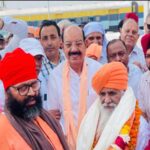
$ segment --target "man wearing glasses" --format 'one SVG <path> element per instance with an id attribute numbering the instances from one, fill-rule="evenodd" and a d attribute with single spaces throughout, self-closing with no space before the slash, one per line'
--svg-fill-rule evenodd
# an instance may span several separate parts
<path id="1" fill-rule="evenodd" d="M 0 140 L 0 148 L 4 150 L 8 150 L 12 149 L 17 150 L 23 149 L 28 150 L 39 150 L 37 149 L 46 150 L 54 149 L 59 150 L 68 150 L 67 143 L 66 145 L 65 139 L 59 124 L 53 119 L 49 113 L 42 108 L 42 102 L 41 97 L 39 93 L 40 86 L 40 82 L 37 78 L 36 67 L 34 57 L 29 54 L 26 54 L 21 48 L 17 48 L 11 53 L 6 54 L 2 61 L 0 63 L 0 77 L 3 82 L 4 87 L 6 95 L 6 99 L 4 113 L 0 113 L 0 137 L 2 137 Z"/>

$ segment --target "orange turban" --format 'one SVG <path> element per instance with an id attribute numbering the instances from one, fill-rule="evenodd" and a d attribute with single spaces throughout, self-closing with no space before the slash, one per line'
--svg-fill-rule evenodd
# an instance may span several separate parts
<path id="1" fill-rule="evenodd" d="M 38 39 L 39 39 L 39 34 L 40 28 L 38 26 L 36 29 L 35 27 L 34 37 Z"/>
<path id="2" fill-rule="evenodd" d="M 35 28 L 32 26 L 28 26 L 28 33 L 30 33 L 34 35 L 35 33 Z"/>
<path id="3" fill-rule="evenodd" d="M 120 90 L 125 90 L 127 88 L 128 80 L 128 73 L 126 67 L 120 62 L 113 62 L 106 64 L 101 67 L 99 71 L 97 71 L 92 80 L 92 85 L 95 91 L 99 94 L 101 90 L 105 87 L 106 88 L 110 88 Z"/>
<path id="4" fill-rule="evenodd" d="M 96 57 L 97 60 L 100 58 L 102 49 L 102 46 L 99 45 L 95 43 L 91 44 L 86 50 L 86 56 L 89 57 L 93 56 Z"/>
<path id="5" fill-rule="evenodd" d="M 0 65 L 0 78 L 3 82 L 5 90 L 6 89 L 10 86 L 26 81 L 32 79 L 37 79 L 36 69 L 35 60 L 33 56 L 24 52 L 22 49 L 18 48 L 13 51 L 14 52 L 7 53 L 3 59 L 1 60 Z"/>

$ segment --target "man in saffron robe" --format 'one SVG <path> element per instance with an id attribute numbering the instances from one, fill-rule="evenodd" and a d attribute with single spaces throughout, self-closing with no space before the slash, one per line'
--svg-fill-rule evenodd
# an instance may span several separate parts
<path id="1" fill-rule="evenodd" d="M 136 141 L 138 128 L 139 124 L 140 113 L 140 109 L 136 103 L 136 99 L 132 90 L 127 84 L 128 82 L 128 75 L 126 67 L 122 63 L 118 62 L 112 62 L 104 65 L 94 76 L 92 82 L 93 87 L 99 96 L 92 106 L 90 108 L 85 116 L 82 121 L 79 131 L 77 141 L 77 150 L 110 150 L 119 149 L 124 150 L 128 147 L 130 149 L 135 149 L 136 145 Z"/>
<path id="2" fill-rule="evenodd" d="M 6 95 L 6 99 L 4 111 L 0 115 L 0 149 L 5 150 L 22 150 L 20 149 L 29 150 L 54 150 L 52 149 L 59 150 L 68 150 L 68 147 L 65 141 L 65 138 L 63 134 L 60 126 L 56 120 L 47 112 L 42 108 L 42 102 L 41 97 L 39 93 L 40 86 L 40 82 L 37 78 L 36 67 L 34 57 L 29 54 L 26 54 L 21 48 L 17 48 L 12 52 L 5 55 L 0 64 L 0 77 L 3 83 Z"/>

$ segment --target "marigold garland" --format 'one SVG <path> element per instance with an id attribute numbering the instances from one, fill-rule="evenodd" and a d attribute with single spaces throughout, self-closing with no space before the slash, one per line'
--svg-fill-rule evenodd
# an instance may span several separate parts
<path id="1" fill-rule="evenodd" d="M 142 112 L 141 111 L 138 105 L 138 103 L 136 100 L 136 105 L 134 113 L 133 113 L 129 119 L 125 124 L 121 130 L 119 135 L 116 139 L 114 143 L 107 149 L 109 150 L 135 150 L 137 141 L 137 137 L 140 123 L 140 117 Z"/>
<path id="2" fill-rule="evenodd" d="M 138 102 L 136 101 L 135 116 L 131 130 L 129 135 L 131 139 L 129 142 L 128 146 L 129 148 L 129 150 L 135 150 L 137 141 L 137 137 L 139 129 L 140 121 L 140 117 L 142 113 L 142 112 L 138 105 Z"/>

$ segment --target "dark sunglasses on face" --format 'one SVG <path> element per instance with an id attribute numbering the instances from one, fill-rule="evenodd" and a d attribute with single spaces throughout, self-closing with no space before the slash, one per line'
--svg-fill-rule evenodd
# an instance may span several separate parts
<path id="1" fill-rule="evenodd" d="M 150 31 L 150 24 L 147 24 L 147 27 Z"/>
<path id="2" fill-rule="evenodd" d="M 150 58 L 150 54 L 146 54 L 145 57 L 146 58 Z"/>

